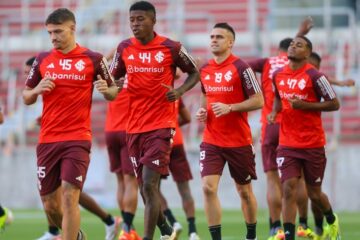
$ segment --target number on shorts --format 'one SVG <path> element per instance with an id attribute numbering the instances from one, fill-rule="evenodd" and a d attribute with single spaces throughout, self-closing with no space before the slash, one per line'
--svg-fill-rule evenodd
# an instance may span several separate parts
<path id="1" fill-rule="evenodd" d="M 200 161 L 205 159 L 205 149 L 204 151 L 200 151 Z"/>
<path id="2" fill-rule="evenodd" d="M 130 159 L 134 167 L 138 167 L 137 166 L 136 158 L 134 157 L 130 157 Z"/>
<path id="3" fill-rule="evenodd" d="M 285 159 L 284 157 L 279 157 L 277 158 L 276 159 L 276 160 L 278 167 L 281 167 Z"/>
<path id="4" fill-rule="evenodd" d="M 42 166 L 39 166 L 37 172 L 38 178 L 45 178 L 46 174 L 45 171 L 46 167 Z"/>

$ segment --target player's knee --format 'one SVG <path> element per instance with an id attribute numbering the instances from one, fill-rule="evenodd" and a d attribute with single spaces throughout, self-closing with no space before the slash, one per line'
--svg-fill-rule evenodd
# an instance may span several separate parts
<path id="1" fill-rule="evenodd" d="M 52 215 L 56 215 L 60 213 L 61 211 L 61 206 L 59 202 L 53 200 L 47 199 L 49 200 L 44 200 L 43 203 L 44 209 L 47 214 Z"/>
<path id="2" fill-rule="evenodd" d="M 216 186 L 212 185 L 213 184 L 204 183 L 202 187 L 203 192 L 205 196 L 207 196 L 216 195 L 217 191 Z"/>
<path id="3" fill-rule="evenodd" d="M 157 189 L 157 185 L 152 182 L 144 182 L 142 185 L 142 191 L 145 197 L 153 195 Z"/>
<path id="4" fill-rule="evenodd" d="M 283 186 L 283 196 L 285 200 L 295 200 L 296 196 L 296 187 L 294 185 L 290 183 L 291 184 L 286 184 L 286 181 Z"/>

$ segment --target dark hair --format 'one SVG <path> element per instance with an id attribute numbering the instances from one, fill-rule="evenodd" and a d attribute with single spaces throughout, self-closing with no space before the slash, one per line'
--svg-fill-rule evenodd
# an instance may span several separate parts
<path id="1" fill-rule="evenodd" d="M 312 43 L 307 37 L 303 36 L 298 36 L 298 38 L 300 38 L 306 41 L 307 45 L 307 46 L 312 53 L 313 46 L 312 48 Z"/>
<path id="2" fill-rule="evenodd" d="M 280 41 L 279 45 L 279 49 L 285 51 L 287 51 L 290 45 L 293 40 L 292 38 L 284 38 L 284 39 Z"/>
<path id="3" fill-rule="evenodd" d="M 25 65 L 30 66 L 32 66 L 34 61 L 35 61 L 36 57 L 34 56 L 30 58 L 25 62 Z"/>
<path id="4" fill-rule="evenodd" d="M 128 10 L 130 11 L 134 11 L 139 10 L 143 11 L 152 12 L 156 17 L 156 11 L 154 5 L 152 3 L 145 1 L 138 1 L 131 5 L 130 9 Z"/>
<path id="5" fill-rule="evenodd" d="M 315 60 L 320 64 L 322 59 L 321 58 L 319 54 L 315 52 L 313 52 L 311 53 L 309 58 L 311 58 Z"/>
<path id="6" fill-rule="evenodd" d="M 63 22 L 71 21 L 75 23 L 76 23 L 75 17 L 74 15 L 69 9 L 65 8 L 59 8 L 54 11 L 47 17 L 45 25 L 51 24 L 55 24 L 57 25 L 65 23 Z"/>
<path id="7" fill-rule="evenodd" d="M 235 40 L 235 32 L 233 28 L 227 23 L 225 22 L 221 22 L 223 23 L 216 23 L 213 28 L 222 28 L 227 30 L 231 32 Z"/>

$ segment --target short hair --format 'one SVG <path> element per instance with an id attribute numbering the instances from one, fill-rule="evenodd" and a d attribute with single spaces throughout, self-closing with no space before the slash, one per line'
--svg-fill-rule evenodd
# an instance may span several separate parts
<path id="1" fill-rule="evenodd" d="M 35 61 L 36 57 L 34 56 L 30 58 L 25 62 L 25 65 L 30 66 L 32 66 L 34 61 Z"/>
<path id="2" fill-rule="evenodd" d="M 279 45 L 279 49 L 285 51 L 287 51 L 290 45 L 293 40 L 292 38 L 284 38 L 284 39 L 280 41 Z"/>
<path id="3" fill-rule="evenodd" d="M 227 30 L 231 32 L 234 38 L 235 41 L 235 32 L 233 28 L 227 23 L 226 22 L 222 22 L 220 23 L 216 23 L 213 28 L 222 28 Z"/>
<path id="4" fill-rule="evenodd" d="M 298 36 L 298 38 L 300 38 L 306 41 L 307 45 L 307 46 L 312 53 L 313 46 L 312 45 L 312 43 L 307 37 L 303 36 Z"/>
<path id="5" fill-rule="evenodd" d="M 52 24 L 58 25 L 68 21 L 73 21 L 71 22 L 76 23 L 75 16 L 69 9 L 65 8 L 59 8 L 54 11 L 47 17 L 45 25 Z"/>
<path id="6" fill-rule="evenodd" d="M 320 64 L 322 60 L 319 54 L 315 52 L 313 52 L 311 53 L 309 58 L 311 58 L 315 60 Z"/>
<path id="7" fill-rule="evenodd" d="M 139 10 L 143 11 L 152 12 L 156 17 L 156 11 L 154 5 L 152 3 L 145 1 L 138 1 L 131 5 L 129 11 L 134 11 Z"/>

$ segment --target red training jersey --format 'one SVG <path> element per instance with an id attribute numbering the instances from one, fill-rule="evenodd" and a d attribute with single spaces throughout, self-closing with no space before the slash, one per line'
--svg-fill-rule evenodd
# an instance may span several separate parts
<path id="1" fill-rule="evenodd" d="M 174 103 L 167 101 L 166 96 L 168 89 L 161 84 L 173 86 L 176 67 L 178 67 L 184 72 L 192 72 L 196 67 L 194 62 L 179 42 L 176 42 L 155 33 L 155 38 L 145 45 L 140 42 L 134 37 L 121 42 L 118 47 L 111 66 L 111 71 L 116 80 L 127 74 L 128 78 L 128 89 L 129 101 L 128 120 L 126 130 L 127 133 L 141 133 L 163 128 L 176 128 L 175 118 L 176 113 Z"/>
<path id="2" fill-rule="evenodd" d="M 262 90 L 264 97 L 264 105 L 262 109 L 261 120 L 262 124 L 267 123 L 267 117 L 272 111 L 275 93 L 273 82 L 273 75 L 275 71 L 283 67 L 288 64 L 288 60 L 287 53 L 281 53 L 277 56 L 268 58 L 264 58 L 248 62 L 251 68 L 256 72 L 261 73 L 261 82 Z M 281 112 L 279 112 L 276 117 L 276 122 L 280 123 L 281 117 Z"/>
<path id="3" fill-rule="evenodd" d="M 173 145 L 182 145 L 183 143 L 183 137 L 181 127 L 180 129 L 178 118 L 179 118 L 179 114 L 182 108 L 186 107 L 185 106 L 181 98 L 175 102 L 175 110 L 177 114 L 176 115 L 176 121 L 175 134 L 173 138 Z"/>
<path id="4" fill-rule="evenodd" d="M 219 117 L 215 117 L 211 107 L 211 103 L 219 102 L 229 104 L 239 103 L 244 101 L 254 94 L 262 92 L 252 69 L 246 63 L 234 55 L 230 55 L 224 62 L 217 64 L 214 60 L 210 60 L 206 65 L 201 68 L 201 81 L 203 92 L 206 96 L 207 102 L 207 118 L 206 127 L 204 132 L 203 141 L 207 143 L 223 147 L 240 147 L 252 144 L 252 138 L 250 129 L 247 118 L 248 114 L 247 112 L 230 112 L 229 114 Z"/>
<path id="5" fill-rule="evenodd" d="M 274 73 L 274 81 L 276 88 L 276 94 L 281 99 L 282 107 L 282 119 L 280 125 L 280 134 L 279 145 L 297 148 L 313 148 L 322 147 L 325 145 L 326 141 L 321 119 L 321 112 L 317 111 L 305 111 L 291 108 L 288 99 L 295 97 L 307 102 L 320 102 L 322 97 L 326 101 L 331 100 L 336 98 L 336 95 L 327 79 L 325 75 L 317 71 L 312 65 L 307 63 L 299 69 L 295 70 L 290 69 L 288 65 Z"/>
<path id="6" fill-rule="evenodd" d="M 118 94 L 115 100 L 108 103 L 107 110 L 106 120 L 105 125 L 105 131 L 107 132 L 118 131 L 125 131 L 128 118 L 128 112 L 129 104 L 127 88 L 127 78 L 125 78 L 125 81 L 123 87 L 121 91 L 121 94 Z"/>
<path id="7" fill-rule="evenodd" d="M 97 80 L 98 73 L 107 82 L 109 86 L 113 84 L 112 78 L 107 66 L 106 59 L 99 53 L 94 52 L 77 44 L 75 49 L 66 54 L 54 49 L 49 52 L 42 52 L 36 57 L 26 81 L 26 86 L 33 89 L 46 77 L 53 78 L 56 86 L 50 93 L 45 93 L 42 95 L 43 99 L 43 110 L 41 120 L 41 128 L 40 132 L 39 143 L 44 143 L 75 140 L 91 140 L 90 114 L 93 88 L 93 82 Z"/>

